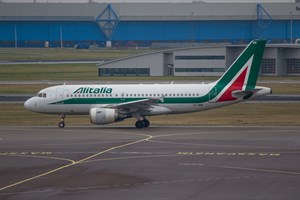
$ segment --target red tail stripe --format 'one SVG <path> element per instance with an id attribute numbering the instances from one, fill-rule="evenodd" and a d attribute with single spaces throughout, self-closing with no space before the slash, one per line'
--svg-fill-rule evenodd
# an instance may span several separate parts
<path id="1" fill-rule="evenodd" d="M 225 101 L 229 101 L 237 99 L 234 97 L 232 97 L 232 91 L 238 90 L 242 90 L 245 80 L 247 72 L 248 67 L 248 65 L 245 69 L 240 75 L 232 84 L 222 95 L 218 100 L 218 102 Z"/>

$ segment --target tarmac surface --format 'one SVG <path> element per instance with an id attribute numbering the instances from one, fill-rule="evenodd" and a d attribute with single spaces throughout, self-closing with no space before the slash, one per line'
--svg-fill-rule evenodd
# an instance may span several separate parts
<path id="1" fill-rule="evenodd" d="M 246 200 L 250 199 L 263 200 L 300 200 L 300 163 L 299 159 L 300 149 L 300 127 L 150 127 L 146 129 L 137 129 L 129 127 L 93 126 L 86 127 L 68 127 L 61 129 L 54 127 L 0 127 L 0 200 L 36 199 L 51 200 L 61 199 L 68 200 L 85 199 L 122 200 L 197 200 L 201 199 L 208 200 Z"/>

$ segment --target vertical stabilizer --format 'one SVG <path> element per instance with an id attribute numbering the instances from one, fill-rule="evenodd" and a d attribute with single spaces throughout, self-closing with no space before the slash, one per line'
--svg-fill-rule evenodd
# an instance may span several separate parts
<path id="1" fill-rule="evenodd" d="M 265 46 L 266 42 L 265 40 L 253 40 L 245 49 L 234 62 L 218 81 L 215 82 L 215 86 L 211 90 L 216 95 L 210 99 L 216 102 L 217 101 L 227 101 L 234 100 L 237 98 L 232 96 L 233 91 L 247 91 L 255 89 L 256 84 L 260 67 Z"/>

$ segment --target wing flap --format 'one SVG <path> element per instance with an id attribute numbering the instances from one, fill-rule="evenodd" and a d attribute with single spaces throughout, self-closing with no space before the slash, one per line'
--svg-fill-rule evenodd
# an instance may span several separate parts
<path id="1" fill-rule="evenodd" d="M 139 110 L 137 109 L 147 110 L 153 106 L 154 105 L 158 103 L 163 102 L 163 97 L 159 98 L 148 98 L 132 101 L 116 104 L 115 104 L 104 106 L 101 107 L 108 108 L 113 108 L 123 110 Z"/>

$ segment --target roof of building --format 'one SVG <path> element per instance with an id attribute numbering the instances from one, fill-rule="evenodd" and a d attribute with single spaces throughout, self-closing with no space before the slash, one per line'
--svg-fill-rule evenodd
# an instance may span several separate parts
<path id="1" fill-rule="evenodd" d="M 166 20 L 249 20 L 257 20 L 257 3 L 209 3 L 197 2 L 195 3 L 117 3 L 111 4 L 116 13 L 121 21 L 125 21 Z M 0 1 L 0 20 L 4 21 L 9 20 L 27 21 L 29 20 L 38 21 L 57 20 L 61 21 L 66 20 L 81 20 L 86 21 L 95 20 L 100 14 L 107 7 L 108 3 L 96 3 L 92 2 L 88 3 L 9 3 Z M 272 16 L 273 20 L 296 19 L 300 19 L 300 3 L 262 3 L 262 7 Z"/>

